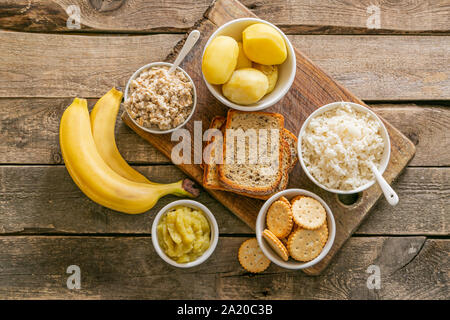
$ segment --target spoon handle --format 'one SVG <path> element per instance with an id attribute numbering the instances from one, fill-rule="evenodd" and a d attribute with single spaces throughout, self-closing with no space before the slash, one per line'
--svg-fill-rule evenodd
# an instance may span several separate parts
<path id="1" fill-rule="evenodd" d="M 174 63 L 169 70 L 168 73 L 170 73 L 174 71 L 184 59 L 185 57 L 189 52 L 198 40 L 200 37 L 200 32 L 197 30 L 193 30 L 189 35 L 185 42 L 185 43 L 179 53 Z"/>
<path id="2" fill-rule="evenodd" d="M 399 198 L 395 191 L 392 188 L 387 182 L 372 162 L 371 164 L 371 168 L 382 191 L 386 199 L 391 206 L 394 206 L 398 204 L 399 200 Z"/>

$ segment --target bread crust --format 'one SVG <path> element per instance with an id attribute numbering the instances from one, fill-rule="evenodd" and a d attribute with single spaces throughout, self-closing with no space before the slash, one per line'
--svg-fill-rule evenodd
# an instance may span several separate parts
<path id="1" fill-rule="evenodd" d="M 219 164 L 218 167 L 219 179 L 222 185 L 225 189 L 234 191 L 236 192 L 249 194 L 254 195 L 269 195 L 274 192 L 279 185 L 281 181 L 283 172 L 282 171 L 282 161 L 283 153 L 284 152 L 279 152 L 279 166 L 276 178 L 274 183 L 270 186 L 262 186 L 244 187 L 230 179 L 225 176 L 224 168 L 224 164 Z M 279 130 L 280 128 L 279 141 L 280 151 L 282 150 L 283 140 L 284 140 L 282 132 L 284 127 L 284 118 L 281 114 L 265 112 L 245 112 L 234 110 L 230 110 L 228 113 L 225 128 L 225 130 L 230 127 L 234 115 L 239 114 L 247 113 L 247 114 L 251 113 L 257 115 L 264 115 L 277 118 L 278 124 Z M 223 140 L 223 154 L 226 155 L 226 133 Z"/>
<path id="2" fill-rule="evenodd" d="M 206 163 L 203 163 L 203 186 L 207 188 L 212 189 L 223 190 L 223 187 L 219 185 L 211 184 L 208 182 L 211 172 L 211 168 L 210 164 Z M 226 118 L 221 116 L 217 116 L 212 119 L 209 129 L 215 128 L 217 129 L 221 129 L 221 131 L 224 126 L 226 121 Z M 205 143 L 205 148 L 210 144 L 214 142 L 215 138 L 214 135 L 206 145 Z"/>
<path id="3" fill-rule="evenodd" d="M 293 133 L 288 130 L 284 128 L 283 133 L 284 138 L 287 143 L 290 151 L 292 150 L 291 145 L 291 143 L 295 144 L 294 153 L 290 152 L 291 157 L 290 164 L 289 169 L 288 167 L 288 172 L 291 172 L 299 160 L 298 152 L 297 149 L 298 139 Z"/>

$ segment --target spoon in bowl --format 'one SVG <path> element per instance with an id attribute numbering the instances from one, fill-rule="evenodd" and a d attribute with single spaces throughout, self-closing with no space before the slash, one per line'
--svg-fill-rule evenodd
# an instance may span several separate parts
<path id="1" fill-rule="evenodd" d="M 399 198 L 395 191 L 392 188 L 387 182 L 381 174 L 373 163 L 374 162 L 369 162 L 369 166 L 373 173 L 388 203 L 392 206 L 394 206 L 398 204 L 399 200 Z"/>
<path id="2" fill-rule="evenodd" d="M 185 42 L 176 59 L 172 66 L 168 69 L 168 74 L 172 73 L 179 65 L 184 59 L 196 43 L 200 37 L 200 32 L 197 30 L 193 30 L 189 35 Z"/>

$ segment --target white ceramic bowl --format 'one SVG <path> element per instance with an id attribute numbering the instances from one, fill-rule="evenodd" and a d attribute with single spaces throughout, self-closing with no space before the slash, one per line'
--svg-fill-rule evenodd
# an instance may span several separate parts
<path id="1" fill-rule="evenodd" d="M 381 174 L 384 172 L 389 162 L 391 148 L 389 135 L 386 128 L 380 118 L 372 111 L 366 107 L 362 106 L 362 105 L 350 102 L 334 102 L 323 106 L 314 111 L 305 121 L 302 126 L 298 138 L 298 148 L 299 160 L 302 168 L 311 181 L 312 181 L 318 186 L 327 191 L 338 194 L 353 194 L 361 192 L 371 187 L 376 182 L 375 178 L 368 183 L 352 190 L 341 190 L 328 188 L 316 180 L 309 172 L 304 162 L 302 154 L 302 138 L 305 130 L 311 120 L 315 117 L 327 111 L 337 107 L 343 103 L 348 104 L 352 107 L 361 112 L 370 114 L 373 118 L 377 120 L 380 125 L 382 137 L 385 143 L 383 155 L 378 169 Z"/>
<path id="2" fill-rule="evenodd" d="M 255 111 L 262 110 L 271 106 L 278 102 L 288 91 L 294 81 L 296 70 L 296 60 L 294 48 L 285 34 L 278 28 L 274 25 L 264 20 L 253 18 L 242 18 L 240 19 L 233 20 L 218 28 L 210 37 L 207 42 L 203 51 L 202 58 L 206 48 L 215 37 L 222 35 L 230 36 L 238 41 L 242 41 L 242 31 L 247 27 L 256 23 L 264 23 L 269 25 L 276 29 L 282 36 L 285 41 L 287 49 L 287 58 L 282 64 L 278 65 L 279 74 L 277 83 L 273 91 L 254 104 L 248 105 L 239 105 L 234 103 L 229 100 L 222 94 L 221 85 L 213 85 L 207 82 L 202 72 L 202 75 L 207 87 L 214 97 L 218 99 L 222 103 L 231 108 L 243 111 Z"/>
<path id="3" fill-rule="evenodd" d="M 190 114 L 183 123 L 176 127 L 171 129 L 166 130 L 150 129 L 139 125 L 131 116 L 126 108 L 125 109 L 127 113 L 134 124 L 143 130 L 150 133 L 157 134 L 165 134 L 170 133 L 182 127 L 189 121 L 193 114 L 194 114 L 197 102 L 197 94 L 195 84 L 192 79 L 186 71 L 179 67 L 176 69 L 183 72 L 188 78 L 193 86 L 193 104 L 192 109 Z M 126 101 L 128 97 L 131 81 L 138 77 L 141 73 L 143 71 L 152 67 L 165 66 L 171 67 L 173 64 L 165 62 L 154 62 L 143 66 L 140 68 L 131 76 L 126 85 L 124 95 L 124 101 Z"/>
<path id="4" fill-rule="evenodd" d="M 258 243 L 265 256 L 271 260 L 274 263 L 284 268 L 297 270 L 312 267 L 323 259 L 328 253 L 334 242 L 336 231 L 336 227 L 334 217 L 328 205 L 319 197 L 315 194 L 306 190 L 300 189 L 286 189 L 288 190 L 281 191 L 275 194 L 267 200 L 261 208 L 256 221 L 256 235 Z M 320 202 L 326 211 L 327 217 L 328 231 L 329 233 L 327 242 L 319 255 L 314 259 L 308 262 L 301 262 L 294 260 L 291 258 L 287 261 L 282 260 L 277 253 L 273 251 L 273 250 L 263 237 L 262 234 L 266 226 L 266 213 L 271 204 L 277 200 L 282 196 L 286 197 L 289 200 L 298 195 L 308 196 L 315 199 Z"/>
<path id="5" fill-rule="evenodd" d="M 219 236 L 218 224 L 214 216 L 208 208 L 202 204 L 196 201 L 190 200 L 179 200 L 171 203 L 162 208 L 158 213 L 155 218 L 153 223 L 151 232 L 152 236 L 152 242 L 155 249 L 158 254 L 164 261 L 173 266 L 181 268 L 190 268 L 199 265 L 208 259 L 214 251 L 217 245 Z M 189 207 L 201 210 L 204 214 L 208 221 L 210 226 L 210 245 L 208 249 L 199 257 L 195 260 L 187 263 L 178 263 L 165 254 L 165 253 L 160 246 L 158 237 L 157 232 L 157 226 L 161 218 L 166 212 L 172 208 L 180 205 Z"/>

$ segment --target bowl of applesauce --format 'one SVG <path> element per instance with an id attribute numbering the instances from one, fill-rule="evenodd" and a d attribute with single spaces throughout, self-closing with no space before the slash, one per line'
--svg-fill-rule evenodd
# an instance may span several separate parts
<path id="1" fill-rule="evenodd" d="M 155 249 L 158 254 L 164 261 L 173 266 L 181 268 L 189 268 L 199 265 L 208 259 L 214 251 L 217 245 L 219 234 L 217 221 L 214 216 L 208 208 L 199 202 L 191 200 L 178 200 L 167 205 L 159 211 L 154 220 L 152 227 L 152 242 Z"/>

